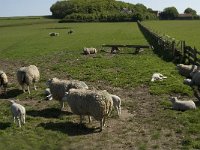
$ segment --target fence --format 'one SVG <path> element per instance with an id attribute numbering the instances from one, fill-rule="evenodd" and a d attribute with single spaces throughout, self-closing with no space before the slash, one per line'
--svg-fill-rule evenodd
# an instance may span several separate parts
<path id="1" fill-rule="evenodd" d="M 162 35 L 158 34 L 151 29 L 148 28 L 144 26 L 139 22 L 138 23 L 139 28 L 151 46 L 157 53 L 159 55 L 164 59 L 169 61 L 173 61 L 177 63 L 193 64 L 200 65 L 200 52 L 194 47 L 193 49 L 191 46 L 187 46 L 185 41 L 177 41 L 176 39 L 172 38 L 167 35 Z"/>

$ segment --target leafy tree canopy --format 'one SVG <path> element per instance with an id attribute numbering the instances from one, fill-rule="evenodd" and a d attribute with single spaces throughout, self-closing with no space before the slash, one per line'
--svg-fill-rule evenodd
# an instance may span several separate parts
<path id="1" fill-rule="evenodd" d="M 197 14 L 197 12 L 191 8 L 186 8 L 184 12 L 186 14 L 192 14 L 194 16 L 198 15 Z"/>
<path id="2" fill-rule="evenodd" d="M 176 8 L 174 7 L 169 7 L 165 8 L 163 12 L 162 11 L 160 15 L 161 19 L 165 19 L 172 20 L 176 18 L 179 14 Z"/>

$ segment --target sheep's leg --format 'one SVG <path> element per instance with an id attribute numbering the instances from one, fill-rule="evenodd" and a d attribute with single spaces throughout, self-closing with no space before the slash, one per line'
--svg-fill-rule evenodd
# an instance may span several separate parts
<path id="1" fill-rule="evenodd" d="M 62 101 L 60 101 L 61 108 L 61 112 L 64 108 L 64 102 Z"/>
<path id="2" fill-rule="evenodd" d="M 121 107 L 119 107 L 119 115 L 121 115 Z"/>
<path id="3" fill-rule="evenodd" d="M 103 126 L 104 122 L 103 124 L 104 120 L 103 122 L 104 119 L 101 119 L 100 122 L 100 131 L 104 130 L 103 129 Z"/>
<path id="4" fill-rule="evenodd" d="M 26 86 L 22 85 L 22 89 L 25 94 L 25 87 Z"/>
<path id="5" fill-rule="evenodd" d="M 35 90 L 37 90 L 37 88 L 35 84 L 36 83 L 33 83 L 34 89 Z"/>
<path id="6" fill-rule="evenodd" d="M 90 124 L 92 121 L 92 120 L 91 116 L 88 116 L 89 122 Z"/>
<path id="7" fill-rule="evenodd" d="M 13 121 L 15 124 L 15 116 L 13 116 Z"/>
<path id="8" fill-rule="evenodd" d="M 28 84 L 27 88 L 29 95 L 30 93 L 30 89 Z"/>
<path id="9" fill-rule="evenodd" d="M 105 117 L 103 117 L 103 126 L 105 126 Z"/>
<path id="10" fill-rule="evenodd" d="M 24 113 L 21 117 L 21 121 L 24 125 L 25 123 L 25 115 Z"/>
<path id="11" fill-rule="evenodd" d="M 17 118 L 18 120 L 18 126 L 21 127 L 21 122 L 19 118 Z"/>

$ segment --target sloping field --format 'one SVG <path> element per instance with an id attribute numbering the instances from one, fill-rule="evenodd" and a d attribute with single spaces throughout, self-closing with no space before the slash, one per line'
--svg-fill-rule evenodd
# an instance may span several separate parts
<path id="1" fill-rule="evenodd" d="M 193 111 L 179 112 L 163 108 L 169 108 L 171 104 L 168 99 L 169 95 L 181 96 L 182 99 L 193 99 L 199 106 L 199 102 L 194 97 L 191 88 L 183 84 L 183 77 L 179 75 L 175 69 L 175 65 L 171 62 L 166 62 L 160 58 L 149 49 L 144 49 L 144 51 L 138 54 L 133 54 L 134 49 L 121 49 L 120 54 L 110 54 L 110 49 L 102 48 L 101 44 L 148 44 L 139 30 L 136 23 L 77 23 L 59 24 L 54 22 L 28 25 L 21 23 L 16 26 L 0 27 L 0 70 L 4 70 L 8 74 L 9 84 L 7 95 L 0 94 L 0 149 L 89 149 L 184 149 L 200 149 L 200 121 L 198 117 L 200 113 L 199 109 Z M 59 103 L 55 100 L 49 101 L 44 100 L 43 92 L 46 87 L 46 81 L 51 77 L 56 77 L 64 79 L 76 79 L 84 81 L 88 84 L 89 88 L 94 88 L 104 90 L 117 95 L 122 98 L 122 114 L 119 118 L 114 110 L 108 119 L 102 132 L 98 132 L 99 123 L 94 120 L 90 125 L 86 119 L 84 125 L 78 125 L 79 117 L 71 113 L 69 107 L 66 107 L 65 111 L 61 112 Z M 39 67 L 41 74 L 41 80 L 37 85 L 39 90 L 35 91 L 31 88 L 31 94 L 23 93 L 16 81 L 16 71 L 19 67 L 34 64 Z M 21 129 L 12 123 L 12 119 L 10 111 L 10 104 L 5 99 L 9 98 L 18 99 L 18 102 L 26 107 L 27 113 L 27 122 Z M 153 72 L 160 72 L 169 78 L 161 82 L 150 82 Z M 87 56 L 82 54 L 83 47 L 96 47 L 99 54 Z M 49 32 L 56 32 L 60 33 L 58 37 L 50 37 Z M 73 29 L 74 33 L 68 34 L 69 29 Z"/>
<path id="2" fill-rule="evenodd" d="M 166 34 L 178 40 L 185 40 L 187 45 L 190 45 L 191 47 L 195 47 L 194 46 L 200 50 L 200 45 L 199 40 L 200 34 L 200 30 L 199 25 L 200 27 L 200 22 L 198 21 L 179 21 L 175 20 L 177 21 L 153 21 L 143 22 L 146 26 L 151 28 L 155 30 L 157 32 L 161 34 Z"/>

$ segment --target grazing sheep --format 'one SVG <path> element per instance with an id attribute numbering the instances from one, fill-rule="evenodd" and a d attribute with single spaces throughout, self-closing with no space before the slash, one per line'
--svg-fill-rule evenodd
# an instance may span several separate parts
<path id="1" fill-rule="evenodd" d="M 190 65 L 178 64 L 177 67 L 176 67 L 180 75 L 181 74 L 183 76 L 187 77 L 188 78 L 192 77 L 190 75 L 191 72 L 196 70 L 199 68 L 195 65 Z"/>
<path id="2" fill-rule="evenodd" d="M 9 102 L 13 103 L 11 105 L 11 111 L 13 118 L 14 124 L 15 122 L 16 117 L 18 121 L 18 126 L 21 127 L 21 123 L 24 124 L 25 124 L 25 120 L 26 112 L 25 107 L 17 103 L 12 100 Z"/>
<path id="3" fill-rule="evenodd" d="M 30 95 L 30 91 L 29 87 L 32 83 L 34 85 L 34 89 L 37 90 L 35 84 L 35 83 L 39 81 L 40 77 L 40 74 L 38 69 L 35 65 L 31 65 L 27 67 L 21 67 L 17 72 L 17 79 L 19 84 L 21 85 L 23 92 L 25 92 L 25 87 L 23 86 L 27 85 L 28 92 Z"/>
<path id="4" fill-rule="evenodd" d="M 7 90 L 8 81 L 6 73 L 0 70 L 0 89 L 2 86 L 5 94 L 6 94 Z"/>
<path id="5" fill-rule="evenodd" d="M 64 107 L 64 101 L 63 103 L 62 99 L 64 96 L 66 94 L 64 93 L 70 91 L 68 90 L 72 88 L 79 89 L 88 89 L 88 87 L 83 81 L 73 80 L 61 80 L 57 78 L 52 78 L 47 81 L 47 85 L 50 89 L 50 91 L 54 99 L 60 101 L 61 107 L 61 111 Z"/>
<path id="6" fill-rule="evenodd" d="M 59 36 L 59 33 L 53 32 L 49 33 L 50 36 Z"/>
<path id="7" fill-rule="evenodd" d="M 116 95 L 110 94 L 112 98 L 113 103 L 113 107 L 117 110 L 118 116 L 121 114 L 121 101 L 120 97 L 119 97 Z"/>
<path id="8" fill-rule="evenodd" d="M 152 77 L 151 81 L 154 82 L 155 80 L 159 80 L 162 81 L 162 80 L 167 78 L 168 77 L 164 76 L 160 73 L 154 73 L 152 76 Z"/>
<path id="9" fill-rule="evenodd" d="M 181 101 L 177 99 L 179 98 L 175 97 L 170 97 L 170 101 L 172 102 L 173 106 L 172 108 L 175 110 L 186 111 L 184 110 L 196 109 L 196 105 L 195 104 L 192 100 L 186 101 Z"/>
<path id="10" fill-rule="evenodd" d="M 68 93 L 67 91 L 65 95 L 62 100 L 63 101 L 67 101 L 69 106 L 70 106 L 72 112 L 75 114 L 80 116 L 80 123 L 82 123 L 82 120 L 85 115 L 89 116 L 93 116 L 97 121 L 100 121 L 100 129 L 102 132 L 102 129 L 105 124 L 105 119 L 110 113 L 112 109 L 113 103 L 111 95 L 105 90 L 101 91 L 90 90 L 80 89 L 70 89 Z"/>
<path id="11" fill-rule="evenodd" d="M 92 54 L 96 54 L 97 53 L 97 49 L 95 48 L 85 48 L 84 47 L 83 52 L 85 55 Z"/>

